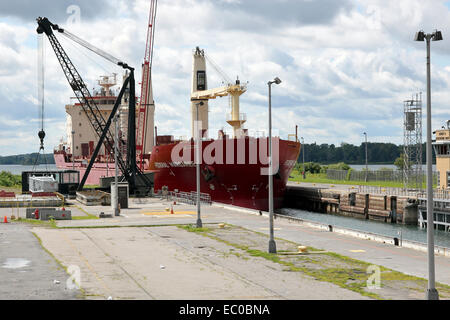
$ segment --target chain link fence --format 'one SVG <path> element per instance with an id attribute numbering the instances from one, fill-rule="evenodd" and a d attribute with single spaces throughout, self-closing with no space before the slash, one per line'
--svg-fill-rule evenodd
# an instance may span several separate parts
<path id="1" fill-rule="evenodd" d="M 402 183 L 404 178 L 404 172 L 401 170 L 379 170 L 357 171 L 352 169 L 348 170 L 339 170 L 329 169 L 326 171 L 327 179 L 347 181 L 383 181 L 398 182 Z M 434 171 L 433 174 L 433 183 L 437 184 L 438 172 Z M 425 184 L 426 181 L 426 174 L 424 173 L 418 180 L 422 179 Z M 409 179 L 411 181 L 416 181 L 416 178 L 410 176 Z"/>

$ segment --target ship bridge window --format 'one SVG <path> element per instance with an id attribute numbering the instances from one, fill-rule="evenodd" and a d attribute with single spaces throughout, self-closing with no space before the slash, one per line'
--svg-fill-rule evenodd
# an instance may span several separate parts
<path id="1" fill-rule="evenodd" d="M 78 174 L 76 173 L 63 173 L 63 176 L 62 183 L 66 184 L 69 183 L 78 183 Z"/>
<path id="2" fill-rule="evenodd" d="M 450 184 L 450 171 L 447 171 L 447 183 L 446 187 L 449 188 Z"/>
<path id="3" fill-rule="evenodd" d="M 205 71 L 197 71 L 197 90 L 206 90 L 206 75 Z"/>

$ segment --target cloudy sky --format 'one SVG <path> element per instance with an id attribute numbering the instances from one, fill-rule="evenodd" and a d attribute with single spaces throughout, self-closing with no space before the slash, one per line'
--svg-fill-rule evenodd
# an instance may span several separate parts
<path id="1" fill-rule="evenodd" d="M 306 143 L 351 143 L 359 145 L 367 131 L 369 141 L 401 144 L 403 140 L 403 102 L 417 92 L 426 92 L 426 56 L 425 43 L 413 42 L 415 32 L 421 29 L 427 32 L 442 30 L 444 41 L 432 43 L 432 113 L 434 130 L 450 118 L 450 1 L 438 0 L 158 0 L 153 67 L 153 83 L 156 106 L 155 122 L 159 133 L 190 137 L 190 87 L 193 49 L 200 45 L 228 76 L 248 83 L 248 92 L 241 97 L 241 112 L 247 113 L 246 127 L 254 131 L 263 131 L 267 124 L 267 82 L 277 76 L 283 80 L 282 84 L 273 88 L 273 124 L 283 138 L 294 132 L 297 124 Z M 136 67 L 138 80 L 141 76 L 140 67 L 143 59 L 149 7 L 149 0 L 17 0 L 13 2 L 2 0 L 0 4 L 0 156 L 36 152 L 40 148 L 37 134 L 39 130 L 38 109 L 36 16 L 44 16 L 82 38 Z M 45 110 L 46 149 L 49 153 L 65 134 L 65 106 L 73 95 L 47 39 L 45 67 Z M 122 70 L 59 36 L 61 43 L 87 83 L 93 88 L 99 75 L 115 72 L 121 74 Z M 210 102 L 210 135 L 216 138 L 217 130 L 228 127 L 225 121 L 229 108 L 227 98 L 221 98 Z M 221 86 L 222 77 L 214 69 L 208 68 L 209 88 Z"/>

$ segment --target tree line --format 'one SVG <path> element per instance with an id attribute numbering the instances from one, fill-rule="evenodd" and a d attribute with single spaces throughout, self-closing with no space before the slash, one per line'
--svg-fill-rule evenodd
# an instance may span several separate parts
<path id="1" fill-rule="evenodd" d="M 366 159 L 365 142 L 358 146 L 346 143 L 342 143 L 339 147 L 332 144 L 306 144 L 302 146 L 302 150 L 298 158 L 298 162 L 303 162 L 303 151 L 305 162 L 314 162 L 326 164 L 344 162 L 348 164 L 364 164 Z M 397 145 L 390 143 L 369 143 L 367 145 L 368 163 L 390 164 L 394 164 L 395 160 L 403 154 L 403 145 Z M 426 155 L 426 146 L 425 142 L 422 146 L 422 162 L 425 163 Z M 434 158 L 434 149 L 433 151 L 433 160 Z"/>
<path id="2" fill-rule="evenodd" d="M 0 165 L 34 165 L 36 162 L 36 158 L 38 157 L 38 153 L 29 153 L 31 154 L 26 154 L 6 156 L 0 156 Z M 48 153 L 50 154 L 40 154 L 38 159 L 37 160 L 37 164 L 55 164 L 53 153 Z"/>

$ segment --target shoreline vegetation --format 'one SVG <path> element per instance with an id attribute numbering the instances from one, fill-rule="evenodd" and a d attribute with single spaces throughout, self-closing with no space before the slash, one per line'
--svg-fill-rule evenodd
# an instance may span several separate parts
<path id="1" fill-rule="evenodd" d="M 10 172 L 6 171 L 1 171 L 0 174 L 0 190 L 3 190 L 9 192 L 21 192 L 22 185 L 21 183 L 21 179 L 22 181 L 21 175 L 15 175 Z"/>
<path id="2" fill-rule="evenodd" d="M 362 142 L 360 146 L 357 146 L 343 142 L 339 146 L 332 144 L 317 144 L 315 143 L 302 145 L 301 152 L 298 158 L 298 162 L 302 162 L 304 156 L 305 162 L 313 162 L 323 164 L 333 164 L 341 162 L 348 164 L 364 164 L 366 157 L 366 144 Z M 392 143 L 381 143 L 367 142 L 367 156 L 371 164 L 393 164 L 404 152 L 404 145 L 396 145 Z M 422 159 L 426 159 L 426 144 L 423 142 L 422 149 Z M 433 163 L 435 159 L 435 154 L 433 149 Z"/>
<path id="3" fill-rule="evenodd" d="M 0 156 L 0 165 L 34 165 L 38 156 L 38 153 L 32 153 L 28 154 L 15 155 L 5 156 Z M 46 154 L 40 154 L 38 159 L 37 164 L 55 164 L 53 153 L 50 153 Z"/>

